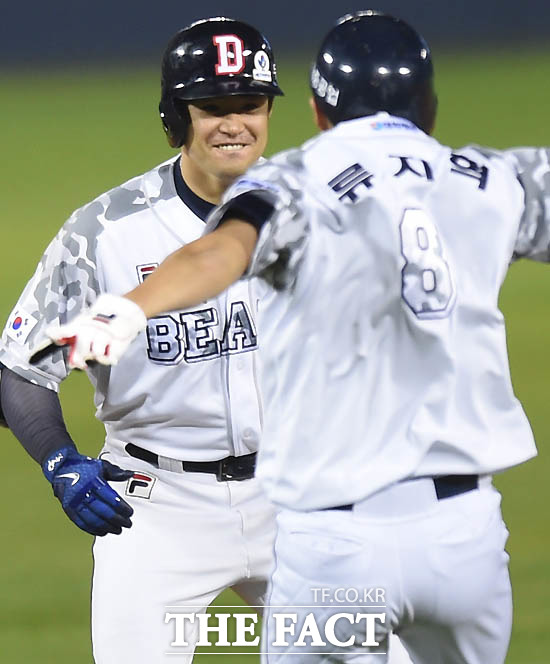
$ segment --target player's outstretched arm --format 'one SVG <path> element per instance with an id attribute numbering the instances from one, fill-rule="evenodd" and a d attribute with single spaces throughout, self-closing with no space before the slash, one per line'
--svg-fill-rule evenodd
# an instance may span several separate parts
<path id="1" fill-rule="evenodd" d="M 86 362 L 96 361 L 106 365 L 116 364 L 135 338 L 146 326 L 147 318 L 168 311 L 187 308 L 220 293 L 242 276 L 248 265 L 259 233 L 250 223 L 235 219 L 229 219 L 215 231 L 183 247 L 169 256 L 141 285 L 123 297 L 106 294 L 101 294 L 91 308 L 84 310 L 68 324 L 46 330 L 48 338 L 43 345 L 35 349 L 31 362 L 35 363 L 44 352 L 50 352 L 50 344 L 69 345 L 68 365 L 72 368 L 86 369 Z"/>
<path id="2" fill-rule="evenodd" d="M 130 478 L 134 472 L 122 469 L 104 460 L 93 459 L 79 453 L 66 429 L 58 396 L 51 390 L 31 383 L 4 366 L 0 385 L 1 399 L 6 420 L 12 431 L 32 457 L 40 464 L 47 479 L 52 485 L 54 494 L 60 501 L 64 510 L 71 520 L 83 530 L 93 535 L 100 536 L 110 533 L 120 534 L 122 528 L 131 526 L 132 508 L 108 485 L 107 481 L 122 481 Z"/>
<path id="3" fill-rule="evenodd" d="M 189 307 L 218 294 L 242 276 L 248 266 L 258 235 L 256 229 L 247 222 L 235 219 L 227 221 L 215 231 L 183 247 L 169 256 L 141 285 L 125 296 L 137 304 L 148 318 L 167 311 Z"/>

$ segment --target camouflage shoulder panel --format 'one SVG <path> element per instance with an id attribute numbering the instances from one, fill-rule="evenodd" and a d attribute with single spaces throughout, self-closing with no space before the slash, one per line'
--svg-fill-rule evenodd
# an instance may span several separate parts
<path id="1" fill-rule="evenodd" d="M 476 144 L 468 144 L 452 151 L 459 153 L 463 151 L 467 151 L 472 150 L 482 155 L 488 159 L 503 159 L 505 155 L 503 151 L 491 147 L 483 146 Z"/>

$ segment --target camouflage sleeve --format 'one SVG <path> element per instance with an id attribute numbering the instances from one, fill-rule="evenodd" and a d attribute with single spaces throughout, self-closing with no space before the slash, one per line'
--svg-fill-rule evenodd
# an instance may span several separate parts
<path id="1" fill-rule="evenodd" d="M 502 153 L 505 159 L 514 169 L 524 192 L 524 207 L 514 251 L 514 259 L 523 257 L 542 262 L 550 262 L 550 149 L 544 148 L 516 148 L 507 150 Z"/>
<path id="2" fill-rule="evenodd" d="M 221 206 L 214 211 L 207 224 L 206 233 L 215 228 L 232 200 L 245 192 L 254 191 L 266 198 L 274 205 L 274 211 L 261 229 L 256 247 L 245 276 L 256 276 L 262 278 L 277 290 L 289 288 L 294 282 L 306 248 L 309 228 L 307 217 L 303 212 L 303 189 L 299 180 L 299 150 L 284 152 L 276 158 L 260 164 L 249 171 L 232 185 L 224 195 Z"/>
<path id="3" fill-rule="evenodd" d="M 28 359 L 33 349 L 45 336 L 45 329 L 53 323 L 65 323 L 84 306 L 93 303 L 99 292 L 96 262 L 96 251 L 97 237 L 102 227 L 97 215 L 103 208 L 96 203 L 77 211 L 62 228 L 47 248 L 31 278 L 10 315 L 3 332 L 0 344 L 0 362 L 24 378 L 38 385 L 57 391 L 59 384 L 68 374 L 64 353 L 61 349 L 42 361 L 36 366 L 29 366 Z"/>

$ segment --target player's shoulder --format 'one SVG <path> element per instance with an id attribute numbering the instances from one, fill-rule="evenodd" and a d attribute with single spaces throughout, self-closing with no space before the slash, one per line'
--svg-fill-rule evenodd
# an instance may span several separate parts
<path id="1" fill-rule="evenodd" d="M 291 148 L 273 155 L 268 159 L 264 159 L 258 162 L 243 175 L 234 182 L 224 195 L 223 200 L 226 200 L 246 191 L 257 190 L 262 190 L 275 193 L 286 200 L 285 193 L 300 187 L 300 173 L 303 169 L 303 158 L 302 148 Z"/>
<path id="2" fill-rule="evenodd" d="M 173 164 L 177 157 L 173 157 L 144 173 L 133 177 L 121 184 L 101 194 L 86 204 L 74 211 L 64 227 L 64 231 L 87 237 L 97 236 L 108 226 L 133 215 L 148 210 L 156 204 L 159 200 L 172 198 L 176 195 L 174 189 L 172 172 Z"/>
<path id="3" fill-rule="evenodd" d="M 249 173 L 265 173 L 271 171 L 279 171 L 296 169 L 300 169 L 303 165 L 304 146 L 290 148 L 279 152 L 266 159 L 259 160 L 249 171 Z"/>
<path id="4" fill-rule="evenodd" d="M 512 187 L 530 188 L 538 190 L 548 188 L 547 182 L 550 178 L 550 149 L 546 147 L 538 147 L 522 146 L 503 149 L 498 149 L 474 144 L 461 148 L 460 153 L 468 155 L 475 155 L 480 159 L 485 159 L 489 168 L 500 172 L 502 176 L 510 181 Z"/>
<path id="5" fill-rule="evenodd" d="M 246 173 L 252 178 L 259 176 L 263 178 L 273 177 L 278 175 L 281 179 L 285 179 L 285 175 L 292 175 L 296 177 L 306 173 L 308 169 L 308 165 L 316 160 L 318 151 L 324 150 L 327 142 L 335 130 L 334 129 L 318 134 L 307 140 L 299 146 L 283 150 L 266 159 L 260 161 Z"/>
<path id="6" fill-rule="evenodd" d="M 504 149 L 499 149 L 472 143 L 453 150 L 454 153 L 461 154 L 485 162 L 489 165 L 498 168 L 509 171 L 515 175 L 521 168 L 522 162 L 534 162 L 537 158 L 538 148 L 523 147 Z"/>
<path id="7" fill-rule="evenodd" d="M 550 148 L 546 147 L 522 146 L 518 146 L 499 151 L 495 151 L 506 164 L 519 177 L 532 177 L 535 181 L 541 176 L 547 177 L 548 172 L 550 168 Z"/>
<path id="8" fill-rule="evenodd" d="M 463 155 L 464 156 L 483 163 L 504 166 L 506 165 L 506 156 L 504 151 L 494 148 L 473 143 L 470 143 L 462 146 L 451 148 L 453 154 Z"/>

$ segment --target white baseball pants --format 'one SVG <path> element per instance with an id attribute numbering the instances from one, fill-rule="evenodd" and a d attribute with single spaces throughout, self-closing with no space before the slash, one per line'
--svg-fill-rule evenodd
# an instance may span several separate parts
<path id="1" fill-rule="evenodd" d="M 195 623 L 185 634 L 189 647 L 173 647 L 175 627 L 173 622 L 165 623 L 165 614 L 175 606 L 202 612 L 225 589 L 231 587 L 251 605 L 263 605 L 267 580 L 272 566 L 275 519 L 273 508 L 266 500 L 255 479 L 219 483 L 212 473 L 180 473 L 163 470 L 127 455 L 120 446 L 110 443 L 101 457 L 122 467 L 136 470 L 154 479 L 153 486 L 138 486 L 132 495 L 127 495 L 129 482 L 111 484 L 134 509 L 133 526 L 119 535 L 109 535 L 96 539 L 93 549 L 94 565 L 92 596 L 92 629 L 93 651 L 96 664 L 158 664 L 168 662 L 186 664 L 192 661 L 197 632 Z M 176 658 L 168 653 L 180 653 Z"/>
<path id="2" fill-rule="evenodd" d="M 352 511 L 327 510 L 306 513 L 284 510 L 279 514 L 275 551 L 275 566 L 270 589 L 262 648 L 264 664 L 334 662 L 384 664 L 387 659 L 390 632 L 398 634 L 415 664 L 504 664 L 511 630 L 512 606 L 507 555 L 504 548 L 508 533 L 500 514 L 500 495 L 485 477 L 480 488 L 438 501 L 432 479 L 413 480 L 397 484 L 354 506 Z M 294 612 L 296 619 L 293 633 L 285 632 L 278 612 Z M 385 617 L 371 620 L 375 632 L 367 639 L 365 613 L 382 613 Z M 286 618 L 288 630 L 295 619 Z M 348 614 L 337 619 L 335 614 Z"/>

